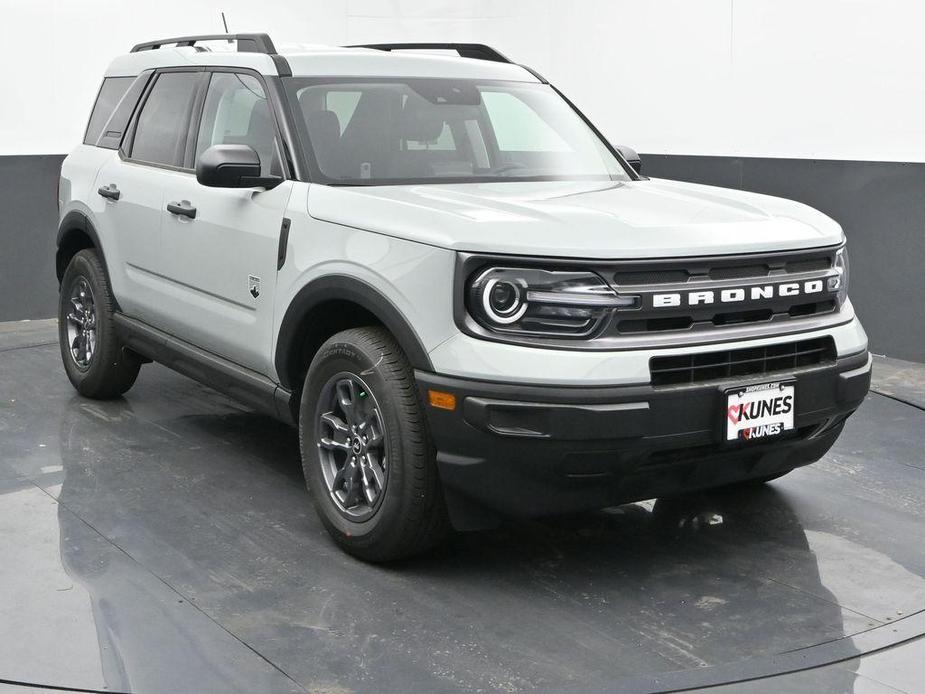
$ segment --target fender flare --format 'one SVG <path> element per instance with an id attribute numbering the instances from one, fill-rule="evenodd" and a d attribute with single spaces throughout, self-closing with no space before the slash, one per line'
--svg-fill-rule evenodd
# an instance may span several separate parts
<path id="1" fill-rule="evenodd" d="M 351 301 L 376 316 L 395 338 L 407 356 L 413 368 L 432 372 L 433 368 L 427 352 L 408 320 L 393 303 L 374 287 L 363 280 L 346 275 L 329 275 L 311 281 L 299 291 L 288 306 L 279 330 L 274 361 L 278 377 L 283 387 L 291 390 L 299 384 L 289 383 L 289 374 L 293 373 L 293 359 L 299 359 L 299 354 L 294 343 L 303 320 L 314 309 L 326 301 L 334 300 Z"/>
<path id="2" fill-rule="evenodd" d="M 60 283 L 65 269 L 59 261 L 62 245 L 70 233 L 76 231 L 82 232 L 89 237 L 100 257 L 109 282 L 108 264 L 105 259 L 105 255 L 99 237 L 93 224 L 83 212 L 76 210 L 72 210 L 65 215 L 59 225 L 56 240 L 56 272 Z"/>

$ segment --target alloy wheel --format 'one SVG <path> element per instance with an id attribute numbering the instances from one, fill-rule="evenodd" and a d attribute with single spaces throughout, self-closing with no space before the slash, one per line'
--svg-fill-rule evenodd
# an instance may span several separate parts
<path id="1" fill-rule="evenodd" d="M 327 490 L 337 509 L 351 521 L 360 522 L 371 518 L 380 506 L 388 480 L 388 440 L 380 406 L 373 392 L 360 376 L 347 372 L 341 372 L 331 378 L 323 388 L 318 402 L 315 438 Z"/>
<path id="2" fill-rule="evenodd" d="M 93 292 L 86 278 L 81 276 L 75 279 L 71 286 L 69 300 L 70 308 L 66 317 L 68 346 L 71 357 L 78 369 L 82 371 L 89 369 L 97 346 L 97 312 Z"/>

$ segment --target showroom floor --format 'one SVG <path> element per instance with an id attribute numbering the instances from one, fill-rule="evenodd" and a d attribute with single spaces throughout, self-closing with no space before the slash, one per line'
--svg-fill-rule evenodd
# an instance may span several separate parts
<path id="1" fill-rule="evenodd" d="M 48 686 L 112 692 L 277 692 L 670 691 L 752 679 L 722 692 L 919 692 L 925 673 L 925 577 L 922 529 L 925 522 L 925 367 L 878 359 L 875 390 L 825 460 L 752 492 L 702 494 L 682 501 L 645 502 L 573 518 L 512 523 L 499 531 L 460 535 L 429 556 L 383 568 L 359 563 L 335 549 L 315 516 L 304 490 L 295 431 L 241 407 L 219 394 L 156 365 L 147 366 L 126 399 L 100 404 L 76 396 L 61 369 L 53 321 L 0 325 L 0 682 Z M 763 678 L 785 671 L 786 682 Z"/>

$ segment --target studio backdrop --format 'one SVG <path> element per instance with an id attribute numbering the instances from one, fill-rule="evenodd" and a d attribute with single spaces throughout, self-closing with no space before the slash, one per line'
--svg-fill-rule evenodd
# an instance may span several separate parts
<path id="1" fill-rule="evenodd" d="M 295 44 L 424 41 L 484 42 L 539 71 L 568 95 L 616 143 L 632 146 L 643 154 L 644 173 L 784 196 L 812 205 L 840 221 L 848 237 L 852 264 L 851 295 L 876 352 L 925 362 L 925 295 L 919 277 L 925 254 L 925 46 L 921 39 L 925 5 L 904 0 L 659 0 L 641 3 L 633 0 L 335 0 L 292 3 L 287 0 L 143 3 L 113 0 L 0 0 L 0 91 L 4 96 L 0 127 L 0 321 L 49 317 L 55 314 L 57 288 L 53 264 L 58 170 L 65 153 L 79 143 L 103 72 L 110 59 L 140 41 L 160 37 L 221 31 L 221 11 L 225 11 L 231 31 L 267 31 L 283 50 Z"/>

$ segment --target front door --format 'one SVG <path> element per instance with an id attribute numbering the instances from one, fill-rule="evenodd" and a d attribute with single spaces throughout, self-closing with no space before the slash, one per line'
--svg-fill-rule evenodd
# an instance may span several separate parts
<path id="1" fill-rule="evenodd" d="M 167 331 L 200 347 L 263 374 L 273 374 L 271 347 L 279 236 L 292 185 L 288 180 L 271 190 L 210 188 L 199 184 L 193 172 L 172 172 L 165 184 L 165 210 L 161 232 L 164 256 L 159 269 L 164 279 L 163 314 Z M 200 119 L 194 118 L 195 160 L 210 146 L 218 144 L 248 144 L 260 156 L 263 177 L 283 175 L 276 126 L 261 79 L 251 74 L 217 70 L 210 77 Z"/>

